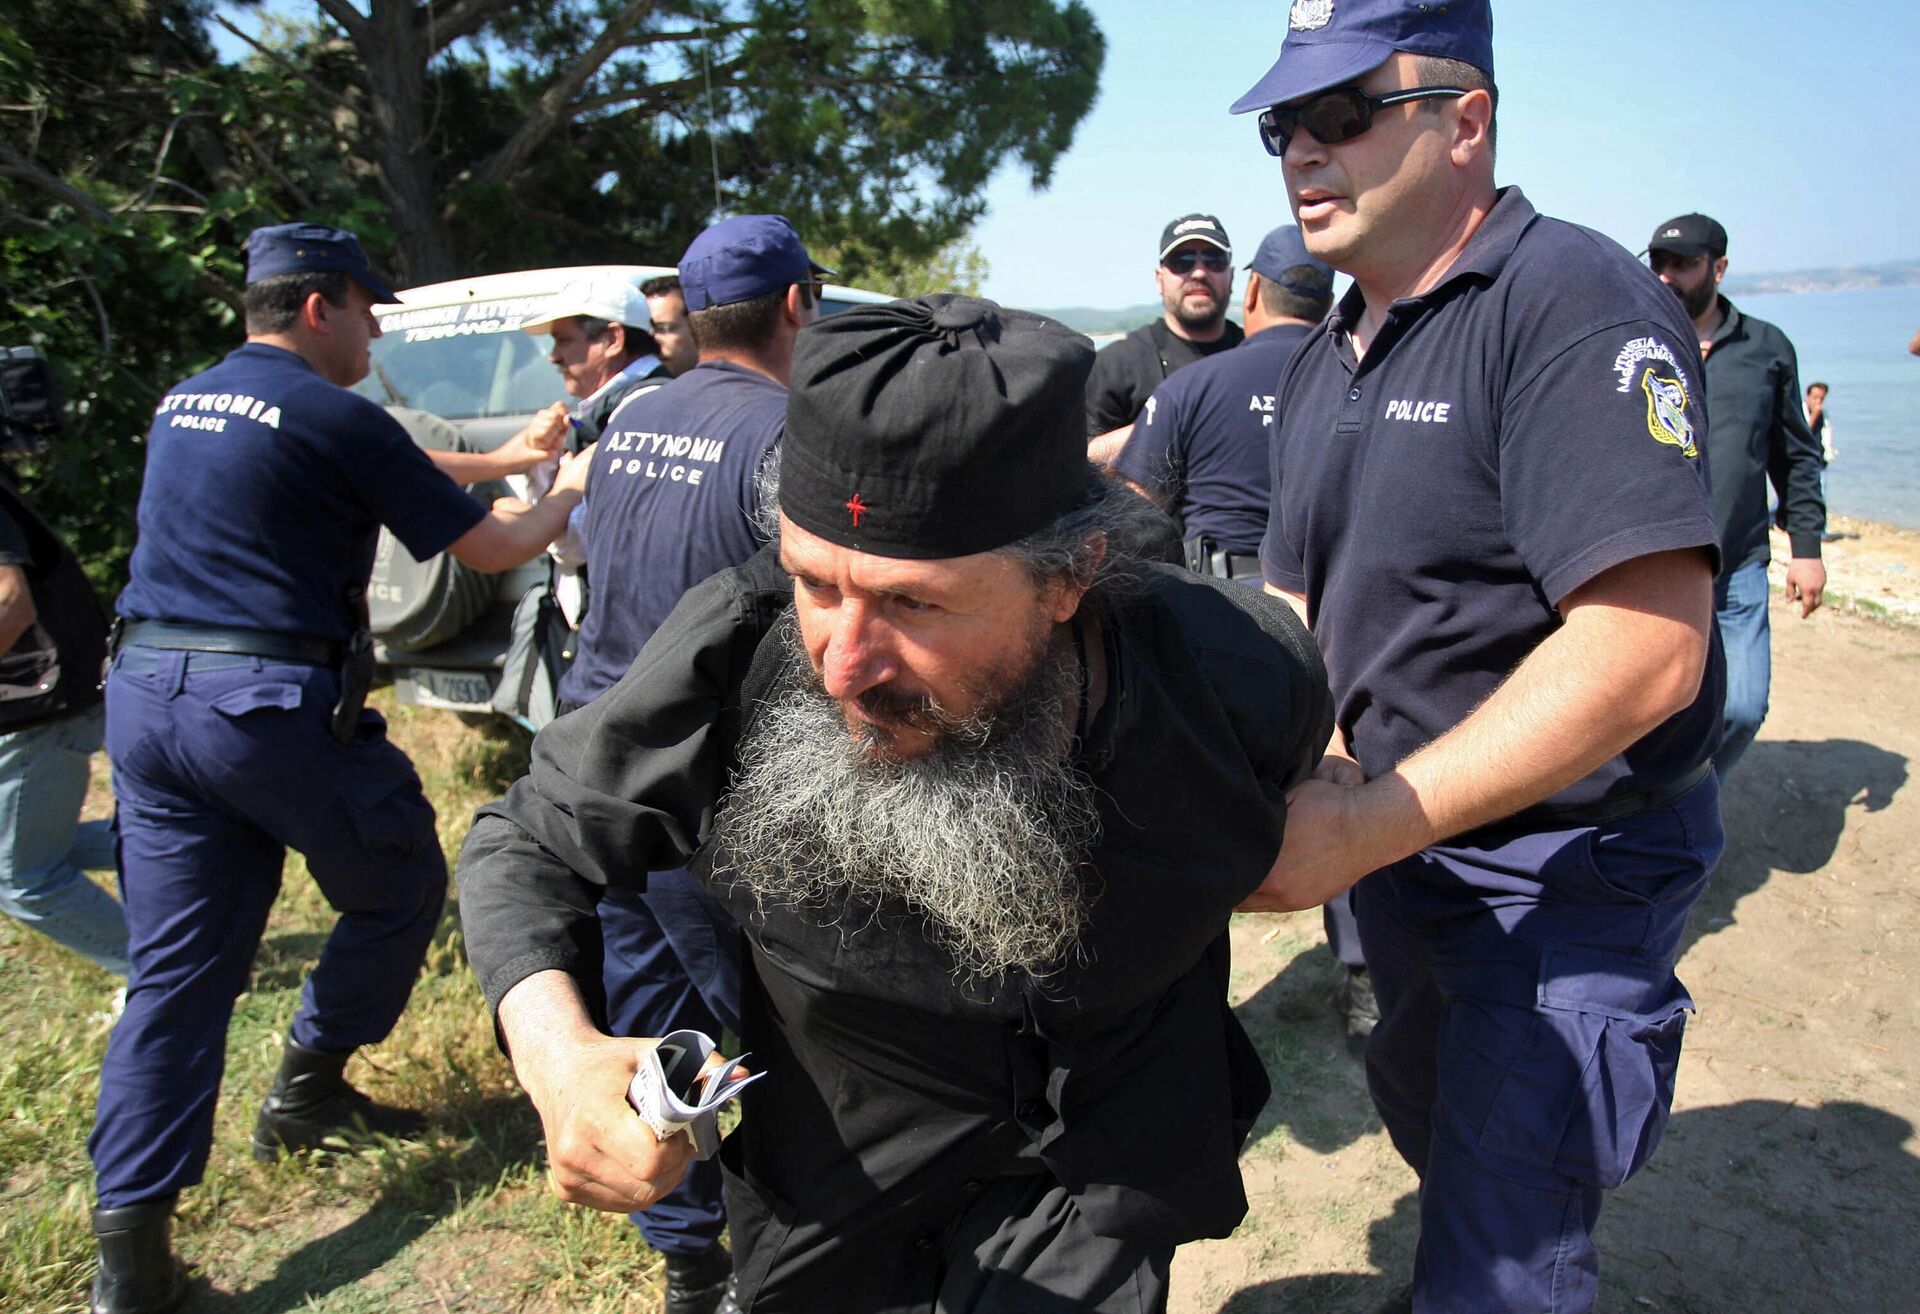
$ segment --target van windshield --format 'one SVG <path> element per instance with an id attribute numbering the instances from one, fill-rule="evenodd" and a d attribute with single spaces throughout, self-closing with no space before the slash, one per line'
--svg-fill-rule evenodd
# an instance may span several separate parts
<path id="1" fill-rule="evenodd" d="M 539 311 L 550 298 L 528 295 L 434 307 L 399 306 L 377 313 L 383 335 L 371 343 L 371 371 L 353 390 L 383 405 L 412 407 L 454 421 L 484 418 L 529 416 L 553 402 L 567 400 L 559 372 L 549 361 L 550 337 L 519 332 L 516 327 Z M 836 314 L 857 303 L 828 294 L 821 301 L 822 314 Z"/>
<path id="2" fill-rule="evenodd" d="M 531 414 L 554 401 L 566 399 L 559 373 L 547 358 L 550 339 L 516 330 L 547 299 L 542 297 L 514 297 L 439 307 L 397 307 L 379 316 L 383 336 L 372 342 L 370 375 L 353 390 L 381 404 L 413 407 L 452 420 Z"/>

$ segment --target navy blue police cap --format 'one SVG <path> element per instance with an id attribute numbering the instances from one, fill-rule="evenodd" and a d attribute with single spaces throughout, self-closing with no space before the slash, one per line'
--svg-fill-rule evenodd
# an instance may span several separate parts
<path id="1" fill-rule="evenodd" d="M 725 219 L 708 227 L 692 241 L 679 261 L 678 273 L 686 306 L 690 312 L 750 300 L 834 272 L 812 261 L 795 230 L 782 215 L 744 215 Z"/>
<path id="2" fill-rule="evenodd" d="M 319 224 L 290 223 L 257 228 L 246 239 L 247 268 L 246 285 L 284 274 L 335 272 L 345 273 L 368 290 L 376 304 L 395 303 L 398 299 L 388 285 L 373 274 L 360 243 L 352 232 Z"/>
<path id="3" fill-rule="evenodd" d="M 1289 11 L 1289 27 L 1279 57 L 1266 74 L 1231 106 L 1230 114 L 1258 111 L 1357 81 L 1388 60 L 1395 51 L 1463 61 L 1493 78 L 1492 23 L 1489 0 L 1294 0 Z"/>
<path id="4" fill-rule="evenodd" d="M 1262 240 L 1253 258 L 1246 267 L 1265 279 L 1305 296 L 1324 296 L 1331 288 L 1334 271 L 1329 265 L 1309 253 L 1297 226 L 1285 225 L 1270 231 Z M 1302 266 L 1312 267 L 1316 277 L 1311 280 L 1288 276 L 1288 271 Z"/>

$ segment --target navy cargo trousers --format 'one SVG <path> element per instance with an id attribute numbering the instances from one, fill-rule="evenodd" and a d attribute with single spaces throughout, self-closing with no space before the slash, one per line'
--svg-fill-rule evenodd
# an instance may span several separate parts
<path id="1" fill-rule="evenodd" d="M 1382 1016 L 1365 1052 L 1370 1090 L 1396 1148 L 1421 1177 L 1413 1307 L 1417 1314 L 1592 1310 L 1597 1293 L 1598 1253 L 1592 1236 L 1604 1195 L 1638 1170 L 1655 1148 L 1668 1121 L 1689 998 L 1673 971 L 1687 915 L 1724 847 L 1716 778 L 1711 775 L 1672 803 L 1592 827 L 1487 834 L 1430 849 L 1362 879 L 1354 905 Z"/>
<path id="2" fill-rule="evenodd" d="M 613 1035 L 655 1037 L 683 1028 L 700 1030 L 719 1040 L 724 1030 L 740 1035 L 741 964 L 744 957 L 743 932 L 731 916 L 690 872 L 683 869 L 649 874 L 646 890 L 608 889 L 598 906 L 604 946 L 603 981 L 607 999 L 608 1029 Z M 698 1254 L 719 1240 L 727 1222 L 720 1160 L 692 1161 L 680 1183 L 646 1210 L 629 1215 L 652 1247 L 667 1254 Z"/>
<path id="3" fill-rule="evenodd" d="M 201 1180 L 208 1157 L 229 1021 L 277 895 L 285 849 L 299 850 L 338 920 L 309 979 L 291 1027 L 294 1040 L 312 1048 L 342 1052 L 385 1039 L 405 1005 L 443 905 L 447 874 L 431 810 L 408 758 L 387 740 L 381 716 L 364 710 L 353 742 L 338 743 L 329 727 L 339 681 L 331 668 L 231 654 L 188 653 L 128 646 L 115 659 L 107 684 L 107 746 L 114 765 L 122 880 L 132 965 L 125 1011 L 110 1036 L 90 1149 L 102 1208 L 117 1208 L 172 1194 Z"/>

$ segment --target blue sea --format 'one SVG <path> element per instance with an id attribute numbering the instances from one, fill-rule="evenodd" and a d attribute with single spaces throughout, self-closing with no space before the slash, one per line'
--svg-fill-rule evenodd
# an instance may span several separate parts
<path id="1" fill-rule="evenodd" d="M 1920 530 L 1920 358 L 1908 354 L 1907 345 L 1920 325 L 1920 286 L 1822 292 L 1733 296 L 1741 310 L 1777 324 L 1789 337 L 1797 350 L 1802 388 L 1815 379 L 1831 385 L 1826 407 L 1835 427 L 1837 457 L 1826 473 L 1829 511 Z"/>

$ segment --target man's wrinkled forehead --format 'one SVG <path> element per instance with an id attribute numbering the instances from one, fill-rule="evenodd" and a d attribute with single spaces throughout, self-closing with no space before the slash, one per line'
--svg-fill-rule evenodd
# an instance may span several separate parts
<path id="1" fill-rule="evenodd" d="M 964 557 L 925 558 L 893 556 L 847 547 L 807 531 L 782 512 L 780 516 L 779 558 L 782 568 L 795 578 L 828 581 L 844 574 L 865 582 L 900 588 L 919 583 L 948 583 L 968 574 L 968 565 L 992 554 L 985 553 Z"/>
<path id="2" fill-rule="evenodd" d="M 903 599 L 936 606 L 948 612 L 980 617 L 1008 607 L 1022 608 L 1030 601 L 1038 604 L 1043 590 L 1020 558 L 1001 548 L 962 556 L 933 558 L 889 556 L 851 548 L 811 533 L 782 514 L 780 521 L 779 558 L 782 569 L 799 583 L 854 595 L 867 600 Z"/>

